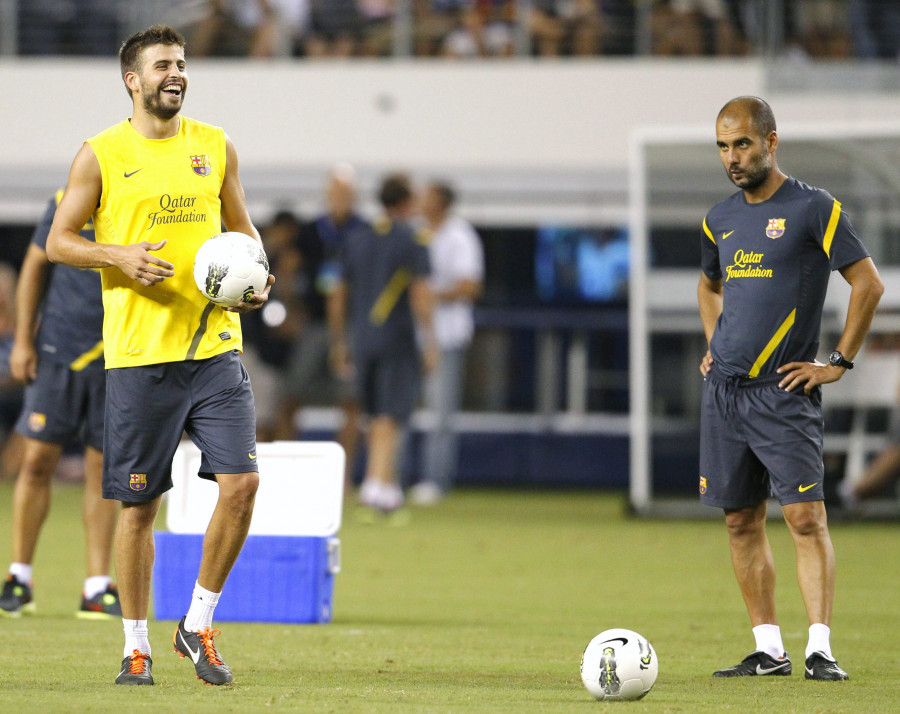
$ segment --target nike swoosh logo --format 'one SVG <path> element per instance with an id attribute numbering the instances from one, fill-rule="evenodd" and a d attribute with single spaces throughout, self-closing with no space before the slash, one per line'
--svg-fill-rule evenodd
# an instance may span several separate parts
<path id="1" fill-rule="evenodd" d="M 786 665 L 786 663 L 770 668 L 762 668 L 758 663 L 756 667 L 756 671 L 757 675 L 766 675 L 779 670 L 783 669 Z"/>
<path id="2" fill-rule="evenodd" d="M 142 168 L 136 170 L 129 173 L 129 172 L 124 173 L 124 178 L 128 178 L 134 175 L 140 171 L 142 170 Z"/>
<path id="3" fill-rule="evenodd" d="M 255 454 L 249 453 L 248 452 L 248 456 L 251 460 L 255 460 L 257 458 Z"/>
<path id="4" fill-rule="evenodd" d="M 607 640 L 600 644 L 605 644 L 609 642 L 615 642 L 617 641 L 622 642 L 622 646 L 628 645 L 627 644 L 629 640 L 626 638 L 614 638 Z"/>
<path id="5" fill-rule="evenodd" d="M 726 233 L 723 233 L 722 238 L 724 240 L 728 238 L 734 232 L 733 230 Z"/>
<path id="6" fill-rule="evenodd" d="M 802 493 L 812 488 L 817 485 L 818 481 L 808 486 L 804 486 L 802 485 L 798 486 L 798 491 Z"/>
<path id="7" fill-rule="evenodd" d="M 195 651 L 190 648 L 182 634 L 179 631 L 179 636 L 181 639 L 183 644 L 190 654 L 192 661 L 196 664 L 200 657 L 200 650 L 199 648 Z"/>

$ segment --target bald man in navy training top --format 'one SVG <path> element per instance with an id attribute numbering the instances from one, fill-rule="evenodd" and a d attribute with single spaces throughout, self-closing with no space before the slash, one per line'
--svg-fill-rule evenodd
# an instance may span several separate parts
<path id="1" fill-rule="evenodd" d="M 873 262 L 836 198 L 783 173 L 775 161 L 779 141 L 773 111 L 763 99 L 743 96 L 728 101 L 716 119 L 716 143 L 729 179 L 741 190 L 711 209 L 702 224 L 702 269 L 698 289 L 700 313 L 709 346 L 699 368 L 704 377 L 702 409 L 699 488 L 703 504 L 724 509 L 733 566 L 751 621 L 757 648 L 738 665 L 716 671 L 716 677 L 790 675 L 793 668 L 783 645 L 775 610 L 775 567 L 765 528 L 768 496 L 777 497 L 795 544 L 799 585 L 809 620 L 809 638 L 805 655 L 806 679 L 836 681 L 849 679 L 833 657 L 830 644 L 830 624 L 835 578 L 834 552 L 827 525 L 824 497 L 822 386 L 843 378 L 864 341 L 884 288 Z M 852 286 L 845 327 L 837 344 L 827 346 L 828 363 L 816 362 L 822 312 L 829 276 L 835 269 Z"/>

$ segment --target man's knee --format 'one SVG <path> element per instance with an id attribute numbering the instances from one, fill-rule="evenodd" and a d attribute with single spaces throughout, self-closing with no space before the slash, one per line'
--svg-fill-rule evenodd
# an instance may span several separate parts
<path id="1" fill-rule="evenodd" d="M 220 493 L 220 498 L 237 503 L 243 503 L 252 502 L 255 497 L 259 484 L 259 475 L 254 472 L 239 474 L 225 474 L 217 475 L 217 481 L 219 485 Z"/>
<path id="2" fill-rule="evenodd" d="M 150 501 L 144 502 L 122 502 L 119 518 L 119 531 L 131 531 L 152 530 L 161 502 L 161 496 Z"/>
<path id="3" fill-rule="evenodd" d="M 735 539 L 755 536 L 765 529 L 765 502 L 760 509 L 759 505 L 738 509 L 726 509 L 725 514 L 726 526 L 731 539 Z"/>
<path id="4" fill-rule="evenodd" d="M 823 502 L 819 501 L 791 504 L 782 507 L 785 519 L 791 531 L 796 535 L 802 536 L 819 535 L 827 532 L 827 521 Z"/>
<path id="5" fill-rule="evenodd" d="M 60 447 L 35 441 L 28 441 L 23 456 L 19 477 L 32 487 L 49 486 L 59 460 L 61 452 Z"/>

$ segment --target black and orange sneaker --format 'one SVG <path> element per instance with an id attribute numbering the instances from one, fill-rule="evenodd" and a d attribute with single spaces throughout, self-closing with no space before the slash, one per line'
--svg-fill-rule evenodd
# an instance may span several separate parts
<path id="1" fill-rule="evenodd" d="M 81 609 L 75 614 L 79 619 L 99 620 L 107 620 L 117 618 L 121 618 L 122 614 L 118 591 L 114 585 L 110 584 L 105 591 L 97 594 L 90 598 L 82 597 Z"/>
<path id="2" fill-rule="evenodd" d="M 196 672 L 198 678 L 211 685 L 221 685 L 231 683 L 233 679 L 233 675 L 230 669 L 220 658 L 213 642 L 213 638 L 221 634 L 219 630 L 207 627 L 197 632 L 189 632 L 184 628 L 185 618 L 183 617 L 176 629 L 173 636 L 174 651 L 182 658 L 189 657 L 194 664 Z"/>
<path id="3" fill-rule="evenodd" d="M 152 661 L 151 657 L 135 649 L 131 655 L 124 658 L 122 662 L 122 667 L 120 672 L 116 678 L 115 683 L 119 685 L 154 685 L 151 668 L 152 666 Z"/>
<path id="4" fill-rule="evenodd" d="M 0 597 L 0 616 L 16 618 L 24 614 L 35 614 L 36 606 L 33 600 L 33 593 L 31 585 L 22 582 L 15 576 L 10 573 L 4 583 Z"/>

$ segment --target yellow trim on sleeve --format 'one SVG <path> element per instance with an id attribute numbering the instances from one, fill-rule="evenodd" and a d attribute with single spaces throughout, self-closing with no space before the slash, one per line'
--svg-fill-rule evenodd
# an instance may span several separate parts
<path id="1" fill-rule="evenodd" d="M 830 252 L 831 246 L 840 216 L 841 212 L 841 203 L 835 198 L 832 211 L 823 241 L 823 248 L 827 256 L 830 258 Z"/>
<path id="2" fill-rule="evenodd" d="M 713 234 L 709 228 L 707 224 L 706 219 L 704 218 L 702 226 L 703 231 L 712 242 L 716 245 L 716 241 Z"/>
<path id="3" fill-rule="evenodd" d="M 751 379 L 758 376 L 762 367 L 783 339 L 794 323 L 796 315 L 796 308 L 794 308 L 775 333 L 757 359 L 748 374 Z"/>
<path id="4" fill-rule="evenodd" d="M 69 369 L 76 372 L 82 370 L 95 360 L 103 355 L 103 341 L 101 341 L 70 363 Z"/>
<path id="5" fill-rule="evenodd" d="M 412 272 L 407 268 L 399 268 L 392 276 L 388 283 L 379 296 L 369 313 L 370 321 L 376 325 L 382 325 L 387 319 L 402 294 L 411 282 Z"/>

